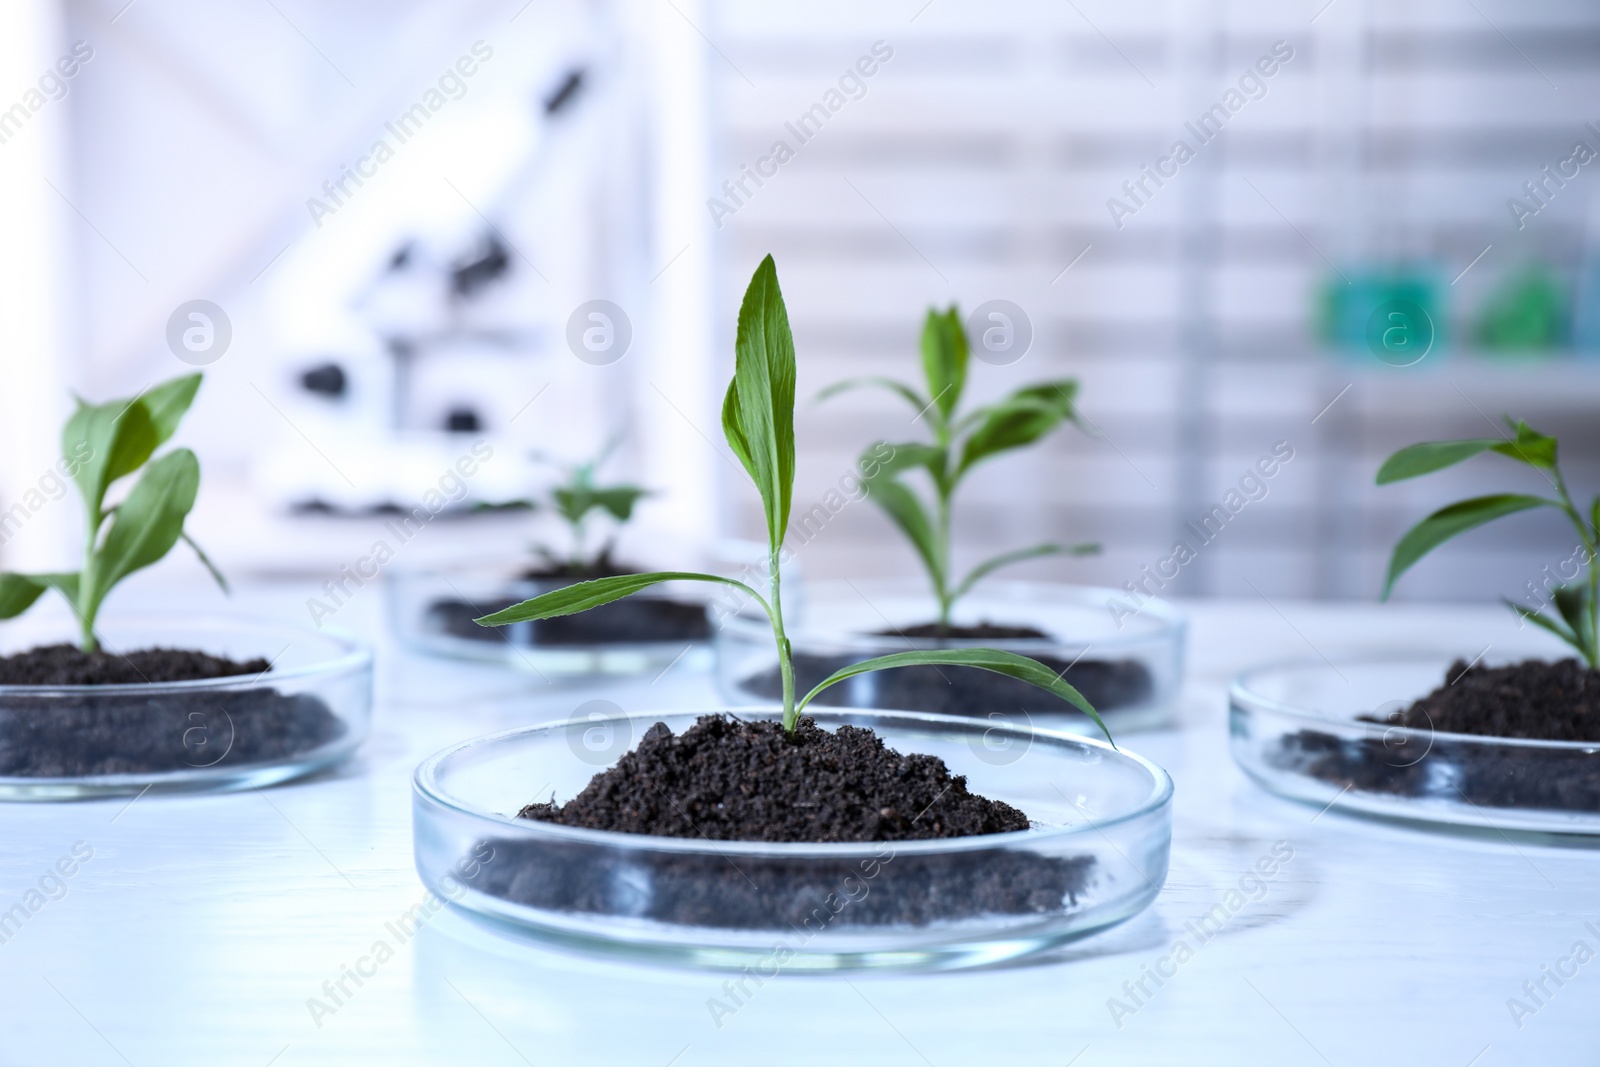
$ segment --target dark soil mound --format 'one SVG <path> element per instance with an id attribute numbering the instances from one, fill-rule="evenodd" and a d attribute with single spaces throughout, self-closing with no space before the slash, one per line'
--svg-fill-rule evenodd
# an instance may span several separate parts
<path id="1" fill-rule="evenodd" d="M 1600 674 L 1571 659 L 1555 663 L 1528 661 L 1501 668 L 1471 667 L 1459 660 L 1446 672 L 1445 684 L 1408 707 L 1383 718 L 1361 716 L 1364 721 L 1417 729 L 1422 736 L 1345 739 L 1313 729 L 1284 735 L 1273 763 L 1329 782 L 1367 792 L 1470 803 L 1484 807 L 1600 813 L 1600 754 L 1580 749 L 1553 752 L 1435 736 L 1450 733 L 1484 736 L 1567 741 L 1600 741 Z"/>
<path id="2" fill-rule="evenodd" d="M 464 882 L 478 891 L 541 910 L 611 916 L 726 929 L 774 931 L 775 941 L 802 946 L 821 933 L 843 928 L 930 925 L 1001 914 L 1026 919 L 1073 909 L 1090 882 L 1096 859 L 1089 855 L 1059 856 L 1030 850 L 1025 837 L 995 838 L 994 846 L 946 854 L 899 853 L 895 842 L 1027 829 L 1027 817 L 1015 808 L 975 795 L 934 756 L 897 754 L 869 730 L 843 725 L 830 734 L 804 718 L 791 739 L 773 722 L 746 723 L 709 715 L 677 738 L 658 722 L 636 749 L 565 805 L 530 804 L 521 817 L 592 828 L 718 840 L 874 842 L 871 858 L 804 859 L 775 856 L 597 850 L 588 843 L 500 839 L 480 842 L 471 855 L 489 859 L 462 866 Z"/>
<path id="3" fill-rule="evenodd" d="M 9 656 L 0 657 L 0 685 L 102 685 L 162 683 L 258 674 L 268 670 L 268 661 L 260 658 L 240 662 L 192 650 L 154 648 L 121 653 L 102 651 L 87 653 L 76 646 L 63 643 L 38 647 Z"/>
<path id="4" fill-rule="evenodd" d="M 567 583 L 634 574 L 640 572 L 638 568 L 614 562 L 609 546 L 597 558 L 579 565 L 552 562 L 527 569 L 519 576 L 526 580 L 566 582 Z"/>
<path id="5" fill-rule="evenodd" d="M 265 686 L 229 691 L 202 691 L 148 695 L 87 693 L 66 697 L 21 692 L 0 698 L 0 777 L 69 777 L 166 772 L 277 761 L 308 753 L 342 737 L 347 727 L 317 697 L 307 694 L 288 695 Z M 150 649 L 119 655 L 101 652 L 88 655 L 71 645 L 52 645 L 0 659 L 0 680 L 9 685 L 134 684 L 259 675 L 269 670 L 265 659 L 237 662 L 190 650 Z"/>
<path id="6" fill-rule="evenodd" d="M 428 625 L 433 630 L 466 639 L 511 643 L 520 646 L 570 647 L 592 645 L 667 642 L 698 642 L 708 640 L 712 631 L 704 605 L 644 596 L 609 603 L 580 614 L 494 627 L 480 626 L 473 620 L 521 602 L 517 599 L 497 599 L 472 603 L 454 599 L 437 600 L 428 607 Z"/>
<path id="7" fill-rule="evenodd" d="M 935 621 L 905 628 L 877 631 L 877 636 L 901 636 L 911 638 L 931 638 L 945 640 L 1047 639 L 1050 634 L 1029 626 L 1015 626 L 995 624 L 985 621 L 973 626 L 942 626 Z"/>
<path id="8" fill-rule="evenodd" d="M 1446 673 L 1447 683 L 1404 709 L 1381 719 L 1362 717 L 1369 721 L 1433 731 L 1516 738 L 1567 741 L 1600 741 L 1600 671 L 1590 669 L 1574 658 L 1554 663 L 1532 660 L 1497 668 L 1471 666 L 1458 659 Z"/>
<path id="9" fill-rule="evenodd" d="M 1028 818 L 1016 808 L 969 792 L 963 776 L 952 776 L 941 759 L 925 755 L 904 756 L 888 748 L 871 730 L 845 725 L 830 733 L 803 717 L 792 735 L 771 721 L 747 723 L 721 716 L 707 716 L 677 737 L 661 722 L 650 728 L 637 747 L 563 806 L 534 802 L 518 812 L 520 817 L 602 830 L 676 837 L 779 842 L 859 842 L 958 837 L 1028 829 Z"/>

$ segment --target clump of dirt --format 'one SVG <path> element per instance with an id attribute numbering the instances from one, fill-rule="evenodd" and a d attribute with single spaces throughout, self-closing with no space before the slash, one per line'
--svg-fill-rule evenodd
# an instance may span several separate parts
<path id="1" fill-rule="evenodd" d="M 653 725 L 636 748 L 565 804 L 531 803 L 518 813 L 520 817 L 594 829 L 685 838 L 777 842 L 851 842 L 932 839 L 1027 830 L 1030 822 L 1021 810 L 968 791 L 964 776 L 952 776 L 942 760 L 931 755 L 903 755 L 887 747 L 872 730 L 844 725 L 831 732 L 802 717 L 792 735 L 772 721 L 747 722 L 708 714 L 679 736 L 661 723 Z"/>
<path id="2" fill-rule="evenodd" d="M 62 643 L 42 646 L 0 658 L 0 685 L 110 685 L 177 682 L 264 673 L 270 667 L 267 660 L 259 658 L 241 662 L 195 650 L 154 648 L 118 653 L 102 650 L 86 652 L 74 645 Z"/>
<path id="3" fill-rule="evenodd" d="M 984 621 L 972 626 L 948 626 L 933 622 L 914 625 L 906 628 L 877 631 L 876 636 L 919 638 L 930 638 L 942 640 L 961 640 L 1046 639 L 1051 635 L 1034 627 L 997 624 Z"/>
<path id="4" fill-rule="evenodd" d="M 1445 684 L 1407 707 L 1383 718 L 1363 717 L 1367 721 L 1432 731 L 1500 737 L 1562 741 L 1600 741 L 1600 673 L 1571 658 L 1557 662 L 1530 660 L 1503 667 L 1470 666 L 1459 659 L 1447 671 Z"/>

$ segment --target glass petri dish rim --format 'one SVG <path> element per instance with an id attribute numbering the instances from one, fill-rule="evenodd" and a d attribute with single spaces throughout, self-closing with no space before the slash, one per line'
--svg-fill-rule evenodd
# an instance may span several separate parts
<path id="1" fill-rule="evenodd" d="M 1600 749 L 1600 741 L 1570 741 L 1505 737 L 1372 723 L 1332 715 L 1277 701 L 1251 690 L 1248 683 L 1267 674 L 1292 670 L 1336 670 L 1339 666 L 1354 667 L 1383 664 L 1440 664 L 1447 669 L 1460 655 L 1435 649 L 1419 648 L 1375 651 L 1364 655 L 1352 654 L 1331 662 L 1308 658 L 1282 659 L 1249 668 L 1236 674 L 1229 685 L 1229 708 L 1242 713 L 1267 713 L 1311 726 L 1333 727 L 1379 741 L 1389 738 L 1444 739 L 1454 742 L 1520 748 L 1580 751 Z"/>
<path id="2" fill-rule="evenodd" d="M 1181 642 L 1187 628 L 1187 616 L 1178 606 L 1160 598 L 1146 599 L 1138 614 L 1154 622 L 1126 635 L 1089 639 L 1066 633 L 1052 633 L 1040 638 L 972 638 L 939 640 L 870 633 L 811 619 L 825 612 L 831 601 L 846 593 L 860 597 L 875 590 L 886 596 L 920 598 L 934 611 L 934 600 L 923 582 L 912 579 L 889 579 L 864 582 L 841 580 L 809 583 L 806 593 L 806 612 L 792 623 L 786 623 L 787 635 L 795 649 L 809 653 L 830 652 L 876 655 L 925 647 L 998 647 L 1023 653 L 1100 650 L 1107 658 L 1122 651 Z M 963 600 L 967 603 L 1006 603 L 1024 607 L 1032 604 L 1101 607 L 1107 598 L 1127 596 L 1124 591 L 1106 587 L 1066 583 L 1002 580 L 983 583 Z M 749 613 L 724 618 L 715 636 L 755 642 L 770 634 L 770 625 L 764 615 Z"/>
<path id="3" fill-rule="evenodd" d="M 475 748 L 506 743 L 531 734 L 569 727 L 567 720 L 555 720 L 477 737 L 450 746 L 423 760 L 413 774 L 413 793 L 431 803 L 505 831 L 509 827 L 525 839 L 540 839 L 627 850 L 800 859 L 871 858 L 884 842 L 788 842 L 710 841 L 589 829 L 522 819 L 477 808 L 450 796 L 438 783 L 440 768 L 453 757 Z M 1126 812 L 1072 826 L 1035 827 L 1025 831 L 893 843 L 897 855 L 931 855 L 988 850 L 1096 833 L 1155 814 L 1170 805 L 1176 788 L 1168 772 L 1147 758 L 1104 742 L 1062 731 L 1018 728 L 954 716 L 882 709 L 818 708 L 814 717 L 824 724 L 854 724 L 849 720 L 884 719 L 988 733 L 1003 732 L 1096 751 L 1133 764 L 1150 777 L 1151 788 L 1143 800 Z M 706 710 L 679 709 L 642 712 L 583 721 L 586 729 L 608 721 L 664 719 L 714 713 Z M 733 707 L 722 712 L 770 718 L 779 714 L 774 707 Z"/>

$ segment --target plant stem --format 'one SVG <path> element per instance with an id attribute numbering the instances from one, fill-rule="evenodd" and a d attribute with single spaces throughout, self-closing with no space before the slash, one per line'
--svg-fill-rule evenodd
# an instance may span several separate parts
<path id="1" fill-rule="evenodd" d="M 939 604 L 938 626 L 941 631 L 949 629 L 954 600 L 950 593 L 951 570 L 950 572 L 952 509 L 952 499 L 956 482 L 952 474 L 954 455 L 953 443 L 954 439 L 949 419 L 937 413 L 933 425 L 936 443 L 943 452 L 939 470 L 933 479 L 937 505 L 935 537 L 935 550 L 938 569 L 934 577 L 935 589 Z"/>
<path id="2" fill-rule="evenodd" d="M 939 625 L 941 629 L 948 629 L 952 607 L 949 591 L 949 567 L 951 510 L 948 496 L 941 488 L 936 488 L 938 503 L 935 535 L 938 570 L 935 576 L 935 588 L 939 603 Z"/>
<path id="3" fill-rule="evenodd" d="M 1590 647 L 1586 652 L 1586 658 L 1590 669 L 1600 669 L 1600 567 L 1596 560 L 1596 543 L 1600 541 L 1600 526 L 1590 530 L 1591 537 L 1585 543 L 1588 559 L 1589 598 L 1587 603 L 1590 625 Z M 1591 509 L 1592 514 L 1600 517 L 1600 498 L 1596 498 Z"/>
<path id="4" fill-rule="evenodd" d="M 96 550 L 99 526 L 105 518 L 96 507 L 91 507 L 86 517 L 87 531 L 83 566 L 79 575 L 78 602 L 72 606 L 80 621 L 80 647 L 83 652 L 92 654 L 98 650 L 98 643 L 94 630 L 98 604 L 90 601 L 97 599 L 91 595 L 96 578 L 95 572 Z"/>
<path id="5" fill-rule="evenodd" d="M 581 518 L 571 523 L 573 551 L 571 563 L 571 568 L 574 574 L 582 574 L 585 568 L 584 549 L 584 524 Z"/>
<path id="6" fill-rule="evenodd" d="M 1563 509 L 1574 524 L 1588 559 L 1588 600 L 1585 607 L 1589 617 L 1589 635 L 1586 644 L 1580 651 L 1591 669 L 1600 669 L 1600 570 L 1596 567 L 1597 542 L 1600 538 L 1600 530 L 1591 529 L 1573 503 L 1559 468 L 1554 468 L 1553 475 Z"/>
<path id="7" fill-rule="evenodd" d="M 798 719 L 792 651 L 784 626 L 781 601 L 780 545 L 769 547 L 769 594 L 771 603 L 770 616 L 777 648 L 782 682 L 782 723 L 786 732 L 793 733 Z"/>

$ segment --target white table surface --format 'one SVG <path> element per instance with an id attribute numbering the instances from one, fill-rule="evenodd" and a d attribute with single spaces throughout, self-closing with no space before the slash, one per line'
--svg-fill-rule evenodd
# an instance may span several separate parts
<path id="1" fill-rule="evenodd" d="M 598 694 L 630 710 L 714 705 L 709 679 L 677 667 L 658 682 L 556 690 L 532 676 L 398 656 L 382 627 L 382 590 L 365 589 L 336 620 L 379 645 L 378 701 L 373 732 L 358 756 L 338 772 L 257 793 L 0 806 L 0 911 L 18 899 L 81 840 L 94 855 L 0 950 L 0 1065 L 274 1065 L 374 1063 L 692 1065 L 718 1063 L 1074 1064 L 1475 1065 L 1600 1063 L 1600 959 L 1589 962 L 1517 1025 L 1506 1003 L 1522 991 L 1583 941 L 1600 953 L 1600 843 L 1431 833 L 1277 800 L 1247 782 L 1226 753 L 1225 684 L 1234 670 L 1264 660 L 1425 641 L 1467 650 L 1525 642 L 1503 610 L 1249 603 L 1191 603 L 1190 670 L 1178 729 L 1122 737 L 1123 743 L 1169 768 L 1178 786 L 1171 876 L 1156 903 L 1140 917 L 1043 962 L 978 972 L 926 976 L 778 977 L 719 1027 L 706 1007 L 727 976 L 597 961 L 502 940 L 445 910 L 318 1027 L 306 1004 L 424 894 L 411 861 L 410 772 L 423 757 L 455 740 L 566 714 Z M 1118 996 L 1279 840 L 1295 852 L 1260 900 L 1247 906 L 1134 1013 L 1114 1022 L 1107 1000 Z M 303 619 L 306 589 L 283 586 L 245 591 L 232 609 Z"/>

